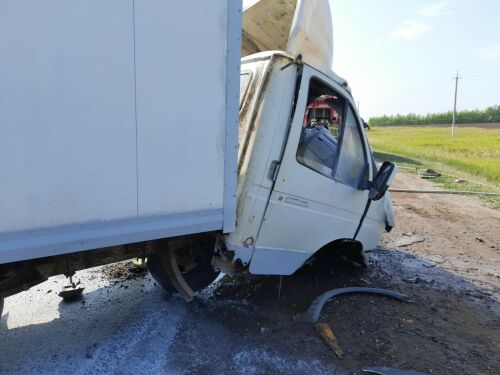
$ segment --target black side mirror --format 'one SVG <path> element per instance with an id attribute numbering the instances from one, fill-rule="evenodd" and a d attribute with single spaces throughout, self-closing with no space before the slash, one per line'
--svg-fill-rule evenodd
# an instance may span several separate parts
<path id="1" fill-rule="evenodd" d="M 376 201 L 380 199 L 384 196 L 386 192 L 393 180 L 397 172 L 397 168 L 395 164 L 391 162 L 385 161 L 381 166 L 376 176 L 373 181 L 369 183 L 369 187 L 368 200 L 365 207 L 364 211 L 361 217 L 357 228 L 353 237 L 354 241 L 358 235 L 363 223 L 372 201 Z"/>
<path id="2" fill-rule="evenodd" d="M 375 201 L 381 199 L 384 195 L 395 176 L 397 169 L 395 164 L 391 162 L 385 161 L 380 168 L 376 176 L 370 185 L 369 192 L 369 200 Z"/>

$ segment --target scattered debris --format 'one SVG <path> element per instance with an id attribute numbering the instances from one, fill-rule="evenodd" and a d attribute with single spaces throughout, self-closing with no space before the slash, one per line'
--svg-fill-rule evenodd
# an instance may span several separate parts
<path id="1" fill-rule="evenodd" d="M 130 280 L 143 277 L 147 274 L 147 267 L 142 267 L 136 266 L 133 262 L 129 261 L 124 261 L 122 262 L 115 263 L 103 267 L 102 272 L 105 278 L 114 283 L 126 280 Z"/>
<path id="2" fill-rule="evenodd" d="M 485 242 L 482 238 L 478 237 L 474 238 L 479 242 L 484 243 Z"/>
<path id="3" fill-rule="evenodd" d="M 403 237 L 396 241 L 396 246 L 401 247 L 409 246 L 409 245 L 417 243 L 424 242 L 425 238 L 419 235 L 415 234 L 409 234 L 403 233 Z"/>
<path id="4" fill-rule="evenodd" d="M 463 183 L 467 182 L 463 179 L 458 178 L 454 180 L 454 183 Z"/>
<path id="5" fill-rule="evenodd" d="M 89 359 L 93 358 L 94 355 L 97 349 L 98 345 L 98 343 L 95 343 L 93 344 L 87 348 L 86 353 L 86 358 L 90 358 Z"/>
<path id="6" fill-rule="evenodd" d="M 327 323 L 317 323 L 314 327 L 317 333 L 325 342 L 340 359 L 344 354 L 343 350 L 338 343 L 335 335 Z"/>
<path id="7" fill-rule="evenodd" d="M 417 328 L 417 329 L 413 331 L 403 330 L 394 330 L 394 332 L 396 332 L 414 336 L 416 336 L 428 339 L 434 342 L 439 342 L 439 339 L 435 336 L 424 334 L 420 328 Z M 438 310 L 434 307 L 430 309 L 437 312 Z"/>
<path id="8" fill-rule="evenodd" d="M 423 264 L 423 267 L 428 268 L 433 268 L 437 266 L 437 264 Z M 443 263 L 442 261 L 441 263 Z"/>
<path id="9" fill-rule="evenodd" d="M 421 178 L 426 179 L 431 179 L 436 178 L 441 176 L 441 173 L 435 171 L 431 169 L 427 169 L 421 176 Z"/>
<path id="10" fill-rule="evenodd" d="M 147 269 L 148 267 L 147 262 L 147 258 L 135 258 L 131 260 L 132 265 L 138 268 Z"/>
<path id="11" fill-rule="evenodd" d="M 81 282 L 79 281 L 75 283 L 72 281 L 72 277 L 70 277 L 70 284 L 63 286 L 62 290 L 58 294 L 65 302 L 69 302 L 77 300 L 81 298 L 83 294 L 83 290 L 85 289 L 81 284 Z"/>
<path id="12" fill-rule="evenodd" d="M 409 283 L 419 284 L 420 283 L 426 282 L 426 280 L 418 276 L 414 276 L 416 277 L 410 278 L 403 277 L 402 280 Z M 425 265 L 424 266 L 425 268 Z"/>
<path id="13" fill-rule="evenodd" d="M 409 370 L 402 370 L 394 368 L 384 367 L 371 367 L 363 369 L 363 372 L 371 374 L 386 375 L 426 375 L 428 374 L 420 372 Z"/>
<path id="14" fill-rule="evenodd" d="M 333 289 L 326 292 L 317 297 L 306 311 L 298 316 L 297 319 L 299 321 L 313 323 L 317 322 L 320 316 L 323 307 L 326 302 L 332 298 L 344 294 L 354 293 L 377 294 L 388 296 L 406 302 L 410 302 L 409 297 L 398 292 L 379 288 L 357 287 L 347 287 L 343 288 Z"/>
<path id="15" fill-rule="evenodd" d="M 311 336 L 309 336 L 302 339 L 303 344 L 304 343 L 309 343 L 313 341 L 315 339 Z"/>

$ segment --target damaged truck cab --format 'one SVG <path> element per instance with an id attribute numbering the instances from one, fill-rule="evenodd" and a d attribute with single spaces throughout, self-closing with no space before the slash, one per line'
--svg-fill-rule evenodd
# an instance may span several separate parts
<path id="1" fill-rule="evenodd" d="M 255 274 L 290 275 L 321 249 L 341 252 L 357 263 L 364 264 L 363 250 L 375 248 L 384 229 L 389 230 L 395 225 L 391 198 L 388 193 L 384 195 L 396 172 L 395 166 L 386 163 L 380 173 L 375 162 L 347 81 L 333 72 L 333 30 L 330 3 L 326 0 L 310 2 L 293 0 L 276 1 L 260 0 L 244 8 L 240 89 L 240 121 L 239 128 L 237 224 L 235 231 L 224 236 L 224 241 L 219 241 L 218 254 Z M 374 194 L 374 185 L 383 190 L 381 194 Z"/>
<path id="2" fill-rule="evenodd" d="M 375 248 L 384 229 L 394 226 L 391 203 L 389 195 L 371 205 L 357 238 L 353 240 L 368 199 L 368 187 L 377 172 L 363 128 L 346 81 L 331 71 L 319 71 L 286 52 L 255 53 L 242 59 L 240 87 L 240 117 L 239 132 L 237 229 L 224 237 L 226 249 L 234 253 L 233 261 L 248 267 L 252 274 L 291 275 L 317 251 L 326 246 L 338 246 L 338 250 L 348 247 L 354 252 L 353 257 L 362 259 L 362 250 Z M 328 104 L 319 110 L 311 104 L 325 97 Z"/>

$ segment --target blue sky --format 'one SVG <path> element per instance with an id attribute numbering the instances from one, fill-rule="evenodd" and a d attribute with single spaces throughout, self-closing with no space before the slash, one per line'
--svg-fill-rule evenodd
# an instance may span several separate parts
<path id="1" fill-rule="evenodd" d="M 451 110 L 453 102 L 454 76 L 459 69 L 461 78 L 459 88 L 457 106 L 458 110 L 480 108 L 500 103 L 500 0 L 450 0 L 446 1 L 418 0 L 407 1 L 397 0 L 330 0 L 332 4 L 334 35 L 334 51 L 333 70 L 349 81 L 355 99 L 360 101 L 361 114 L 366 120 L 371 116 L 401 113 L 425 113 Z"/>

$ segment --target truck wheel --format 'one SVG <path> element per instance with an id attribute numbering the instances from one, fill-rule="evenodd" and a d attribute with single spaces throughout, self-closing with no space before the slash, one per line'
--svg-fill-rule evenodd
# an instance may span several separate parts
<path id="1" fill-rule="evenodd" d="M 184 294 L 174 286 L 175 282 L 171 278 L 172 276 L 168 269 L 169 261 L 169 251 L 174 252 L 176 266 L 177 266 L 181 276 L 194 293 L 195 292 L 203 289 L 209 285 L 216 279 L 220 272 L 215 272 L 211 265 L 215 243 L 215 238 L 209 235 L 197 235 L 184 238 L 180 238 L 172 240 L 164 240 L 159 242 L 159 248 L 157 252 L 148 256 L 148 267 L 151 274 L 164 290 L 170 293 L 177 291 Z"/>

